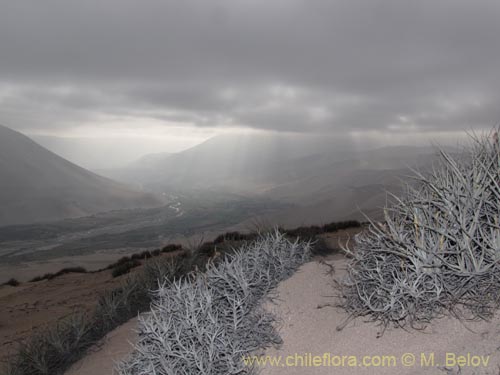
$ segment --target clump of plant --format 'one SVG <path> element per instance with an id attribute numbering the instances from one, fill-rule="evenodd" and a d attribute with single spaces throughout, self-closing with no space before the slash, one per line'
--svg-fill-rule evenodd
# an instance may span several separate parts
<path id="1" fill-rule="evenodd" d="M 13 278 L 10 279 L 6 282 L 1 285 L 6 285 L 15 287 L 20 285 L 20 283 L 17 279 Z"/>
<path id="2" fill-rule="evenodd" d="M 92 340 L 94 327 L 86 314 L 82 313 L 75 313 L 51 326 L 45 328 L 35 333 L 30 340 L 21 345 L 15 359 L 8 363 L 4 374 L 15 375 L 38 375 L 59 374 L 58 369 L 67 367 L 81 356 L 80 348 L 90 346 L 94 341 Z"/>
<path id="3" fill-rule="evenodd" d="M 36 282 L 44 280 L 51 280 L 62 275 L 70 273 L 87 273 L 87 270 L 83 267 L 68 267 L 62 269 L 55 273 L 47 273 L 42 276 L 38 276 L 30 280 L 30 282 Z"/>
<path id="4" fill-rule="evenodd" d="M 283 231 L 290 236 L 297 237 L 304 239 L 315 239 L 319 235 L 326 233 L 336 232 L 336 231 L 344 229 L 361 227 L 361 223 L 355 220 L 350 220 L 348 221 L 332 222 L 321 226 L 315 225 L 307 226 L 303 226 L 292 229 L 283 229 Z"/>
<path id="5" fill-rule="evenodd" d="M 161 248 L 161 253 L 168 253 L 177 251 L 181 251 L 182 250 L 182 246 L 178 244 L 169 244 Z"/>
<path id="6" fill-rule="evenodd" d="M 310 242 L 289 241 L 279 230 L 243 246 L 217 263 L 209 262 L 204 273 L 193 273 L 183 278 L 172 281 L 167 280 L 156 289 L 150 315 L 140 317 L 139 338 L 135 351 L 130 358 L 118 365 L 120 374 L 156 374 L 160 375 L 173 374 L 239 374 L 250 373 L 254 370 L 243 365 L 242 356 L 275 343 L 280 343 L 280 339 L 273 325 L 275 317 L 261 308 L 262 299 L 282 280 L 288 277 L 310 257 Z"/>
<path id="7" fill-rule="evenodd" d="M 491 136 L 472 136 L 471 143 L 461 153 L 454 157 L 443 151 L 439 151 L 440 161 L 426 174 L 415 171 L 416 184 L 407 185 L 405 195 L 400 198 L 393 196 L 394 202 L 385 209 L 385 223 L 371 223 L 368 230 L 356 236 L 355 250 L 344 249 L 353 257 L 348 264 L 346 279 L 341 282 L 344 308 L 354 316 L 368 316 L 385 325 L 392 323 L 402 326 L 408 324 L 420 327 L 438 315 L 451 314 L 474 318 L 488 318 L 498 306 L 500 297 L 500 150 L 496 133 Z"/>
<path id="8" fill-rule="evenodd" d="M 129 273 L 131 269 L 132 269 L 141 265 L 140 261 L 133 259 L 135 260 L 129 260 L 125 262 L 123 262 L 115 266 L 112 270 L 112 277 L 116 277 Z"/>
<path id="9" fill-rule="evenodd" d="M 241 233 L 237 231 L 233 231 L 231 232 L 227 232 L 216 237 L 213 242 L 215 244 L 220 244 L 226 242 L 235 242 L 244 241 L 255 240 L 257 236 L 256 233 Z"/>

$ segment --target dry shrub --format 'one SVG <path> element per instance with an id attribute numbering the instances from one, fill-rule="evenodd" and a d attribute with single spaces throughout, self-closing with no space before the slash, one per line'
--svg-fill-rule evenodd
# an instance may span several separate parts
<path id="1" fill-rule="evenodd" d="M 209 262 L 204 273 L 195 273 L 174 281 L 165 281 L 155 293 L 151 313 L 140 318 L 139 339 L 135 351 L 129 359 L 119 365 L 119 371 L 121 375 L 142 374 L 190 374 L 237 374 L 252 373 L 254 369 L 244 366 L 241 356 L 281 341 L 273 325 L 275 317 L 261 308 L 262 299 L 282 280 L 288 277 L 310 257 L 310 243 L 289 240 L 277 230 L 243 246 L 216 264 Z"/>
<path id="2" fill-rule="evenodd" d="M 348 274 L 342 282 L 343 306 L 353 316 L 368 316 L 384 325 L 391 323 L 402 326 L 409 324 L 415 327 L 421 327 L 437 316 L 448 314 L 469 318 L 488 318 L 497 307 L 500 296 L 500 150 L 496 136 L 472 136 L 471 142 L 463 152 L 454 157 L 440 150 L 440 162 L 426 175 L 415 171 L 416 185 L 407 185 L 406 194 L 401 198 L 393 197 L 394 201 L 385 211 L 385 223 L 371 223 L 367 231 L 356 236 L 355 250 L 345 249 L 353 256 L 348 265 Z"/>

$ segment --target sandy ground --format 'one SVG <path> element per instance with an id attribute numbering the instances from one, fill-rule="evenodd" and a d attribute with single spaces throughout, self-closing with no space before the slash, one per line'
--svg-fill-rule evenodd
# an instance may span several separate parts
<path id="1" fill-rule="evenodd" d="M 282 317 L 280 332 L 284 342 L 281 348 L 267 350 L 266 355 L 282 359 L 278 366 L 262 366 L 262 374 L 272 375 L 287 374 L 457 374 L 500 374 L 500 317 L 496 316 L 491 322 L 461 322 L 457 319 L 445 318 L 434 321 L 425 331 L 395 329 L 389 327 L 381 337 L 377 338 L 380 328 L 374 324 L 358 319 L 352 321 L 340 332 L 335 328 L 347 318 L 347 314 L 340 309 L 328 305 L 335 305 L 337 300 L 331 277 L 340 277 L 346 260 L 341 256 L 337 255 L 326 259 L 327 263 L 333 265 L 336 271 L 334 276 L 328 274 L 330 268 L 316 261 L 306 264 L 295 274 L 278 287 L 279 299 L 269 308 Z M 311 356 L 321 356 L 316 360 Z"/>

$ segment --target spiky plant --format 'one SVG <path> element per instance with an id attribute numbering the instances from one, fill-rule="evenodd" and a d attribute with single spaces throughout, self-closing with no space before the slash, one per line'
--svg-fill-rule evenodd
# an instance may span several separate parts
<path id="1" fill-rule="evenodd" d="M 251 373 L 253 369 L 245 367 L 241 358 L 246 354 L 281 341 L 273 325 L 273 316 L 260 307 L 263 297 L 282 280 L 292 274 L 310 255 L 310 243 L 289 240 L 278 230 L 242 247 L 216 264 L 208 263 L 205 273 L 199 273 L 171 282 L 165 281 L 155 293 L 154 303 L 150 314 L 140 318 L 139 339 L 135 351 L 129 359 L 119 365 L 119 372 L 123 375 L 156 374 L 160 375 L 175 374 L 195 375 L 242 374 Z"/>
<path id="2" fill-rule="evenodd" d="M 371 223 L 368 230 L 356 237 L 356 244 L 353 250 L 346 249 L 352 257 L 348 264 L 347 276 L 342 282 L 343 305 L 352 316 L 369 316 L 385 325 L 389 324 L 421 326 L 440 314 L 466 314 L 466 317 L 486 318 L 497 308 L 500 296 L 500 149 L 497 138 L 488 136 L 472 136 L 471 144 L 455 157 L 443 151 L 439 151 L 440 161 L 427 173 L 414 172 L 416 184 L 407 185 L 405 196 L 400 198 L 393 196 L 394 202 L 385 209 L 385 223 Z"/>

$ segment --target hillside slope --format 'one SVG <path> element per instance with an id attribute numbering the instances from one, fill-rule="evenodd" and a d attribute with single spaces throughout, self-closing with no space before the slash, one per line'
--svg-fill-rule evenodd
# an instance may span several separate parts
<path id="1" fill-rule="evenodd" d="M 40 146 L 22 134 L 0 125 L 0 225 L 20 224 L 82 216 L 104 211 L 127 208 L 150 207 L 160 205 L 160 201 L 151 195 L 134 191 L 126 186 L 88 171 L 64 159 Z"/>

